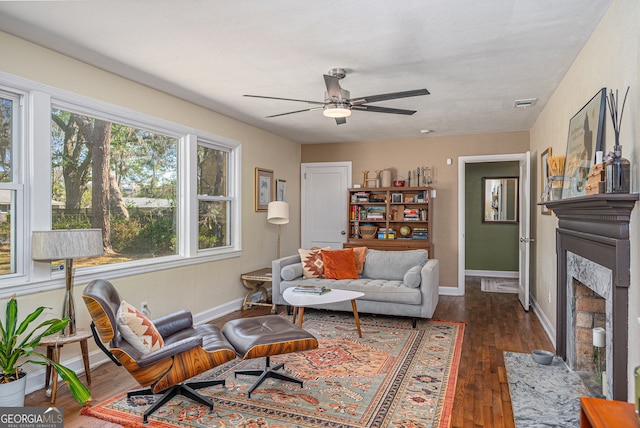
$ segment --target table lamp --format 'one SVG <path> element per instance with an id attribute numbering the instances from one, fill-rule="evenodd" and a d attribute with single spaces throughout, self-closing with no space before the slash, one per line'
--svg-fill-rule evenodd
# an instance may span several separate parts
<path id="1" fill-rule="evenodd" d="M 64 335 L 71 335 L 76 332 L 75 315 L 75 306 L 73 298 L 73 259 L 97 256 L 103 254 L 102 229 L 65 229 L 63 230 L 37 231 L 32 232 L 32 259 L 38 261 L 65 260 L 64 268 L 66 277 L 66 287 L 63 308 L 62 317 L 70 320 L 64 331 Z"/>
<path id="2" fill-rule="evenodd" d="M 278 225 L 277 252 L 277 259 L 281 258 L 280 257 L 280 229 L 281 225 L 289 223 L 289 203 L 282 201 L 271 201 L 268 205 L 267 219 L 269 223 Z"/>

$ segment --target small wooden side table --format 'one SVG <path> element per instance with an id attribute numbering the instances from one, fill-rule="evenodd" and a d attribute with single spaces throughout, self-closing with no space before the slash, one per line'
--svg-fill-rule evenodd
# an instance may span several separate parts
<path id="1" fill-rule="evenodd" d="M 245 287 L 249 290 L 244 298 L 242 308 L 244 311 L 253 305 L 264 306 L 272 306 L 271 313 L 276 314 L 276 304 L 269 303 L 268 286 L 270 287 L 272 283 L 272 268 L 264 268 L 258 270 L 242 274 L 241 279 Z M 258 302 L 249 301 L 250 297 L 254 294 L 259 292 L 262 293 L 263 299 Z"/>
<path id="2" fill-rule="evenodd" d="M 79 342 L 80 344 L 87 382 L 89 386 L 91 383 L 90 370 L 88 354 L 88 347 L 87 340 L 92 337 L 92 332 L 84 330 L 78 330 L 73 335 L 65 336 L 59 334 L 43 337 L 38 345 L 47 347 L 46 357 L 57 363 L 60 361 L 60 351 L 63 346 L 69 344 Z M 52 365 L 48 363 L 46 370 L 45 393 L 46 393 L 51 382 L 52 385 L 51 392 L 51 403 L 54 404 L 56 399 L 58 379 L 58 373 Z"/>
<path id="3" fill-rule="evenodd" d="M 628 427 L 632 428 L 636 428 L 640 427 L 640 422 L 635 413 L 635 407 L 633 403 L 589 397 L 580 397 L 580 428 L 603 428 L 607 427 L 624 428 Z"/>

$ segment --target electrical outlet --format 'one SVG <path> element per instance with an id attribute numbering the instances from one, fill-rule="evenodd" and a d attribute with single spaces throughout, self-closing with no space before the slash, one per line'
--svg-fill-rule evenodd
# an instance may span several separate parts
<path id="1" fill-rule="evenodd" d="M 147 301 L 142 301 L 140 307 L 140 312 L 144 315 L 148 317 L 150 317 L 150 312 Z"/>
<path id="2" fill-rule="evenodd" d="M 551 303 L 551 293 L 552 292 L 548 291 L 548 299 L 547 297 L 548 303 Z"/>

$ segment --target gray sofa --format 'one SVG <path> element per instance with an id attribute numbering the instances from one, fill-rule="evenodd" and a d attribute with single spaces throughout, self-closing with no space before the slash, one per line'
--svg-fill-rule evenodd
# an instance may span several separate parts
<path id="1" fill-rule="evenodd" d="M 345 279 L 337 280 L 321 278 L 304 278 L 300 256 L 296 255 L 277 259 L 272 262 L 272 297 L 275 304 L 288 305 L 281 294 L 288 288 L 304 284 L 324 286 L 333 289 L 342 289 L 362 292 L 366 294 L 357 300 L 358 312 L 404 316 L 419 318 L 431 318 L 437 305 L 439 296 L 439 261 L 434 259 L 428 259 L 426 250 L 391 251 L 383 251 L 368 249 L 362 274 L 359 279 Z M 344 311 L 352 311 L 351 303 L 347 301 L 333 304 L 313 306 L 317 308 Z"/>

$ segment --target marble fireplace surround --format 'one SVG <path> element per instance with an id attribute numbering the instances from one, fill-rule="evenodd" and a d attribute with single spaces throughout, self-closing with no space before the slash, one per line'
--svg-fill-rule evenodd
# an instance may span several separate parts
<path id="1" fill-rule="evenodd" d="M 575 306 L 573 295 L 573 277 L 606 299 L 607 363 L 608 398 L 627 402 L 628 304 L 628 290 L 630 283 L 630 260 L 629 219 L 636 202 L 639 198 L 639 194 L 599 194 L 544 203 L 559 219 L 556 235 L 557 273 L 556 354 L 565 359 L 570 367 L 575 356 L 573 318 L 572 310 Z"/>

